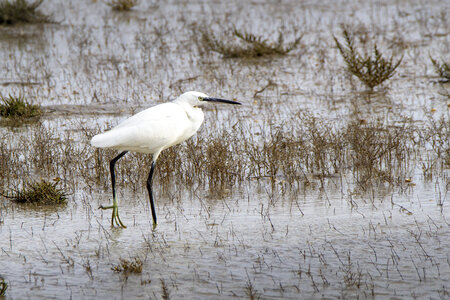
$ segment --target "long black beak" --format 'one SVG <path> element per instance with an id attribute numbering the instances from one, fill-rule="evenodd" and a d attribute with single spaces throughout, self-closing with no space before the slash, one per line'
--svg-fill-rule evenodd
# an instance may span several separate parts
<path id="1" fill-rule="evenodd" d="M 234 101 L 223 99 L 211 97 L 205 97 L 207 98 L 203 98 L 203 101 L 213 102 L 224 103 L 232 104 L 241 105 L 241 103 L 236 101 Z"/>

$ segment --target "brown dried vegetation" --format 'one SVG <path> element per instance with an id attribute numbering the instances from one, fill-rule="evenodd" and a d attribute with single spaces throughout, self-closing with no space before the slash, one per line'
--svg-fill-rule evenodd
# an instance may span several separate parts
<path id="1" fill-rule="evenodd" d="M 347 66 L 349 72 L 354 75 L 371 90 L 390 78 L 395 74 L 395 71 L 402 61 L 403 57 L 394 62 L 394 56 L 392 56 L 388 59 L 385 59 L 379 50 L 377 44 L 374 44 L 372 55 L 367 54 L 364 56 L 360 54 L 356 48 L 353 37 L 348 30 L 344 29 L 343 34 L 345 41 L 345 46 L 340 43 L 338 39 L 334 37 L 335 42 Z"/>
<path id="2" fill-rule="evenodd" d="M 449 82 L 450 80 L 450 64 L 447 63 L 442 59 L 440 63 L 437 59 L 433 59 L 430 55 L 430 60 L 431 60 L 436 72 L 439 76 L 443 82 Z"/>
<path id="3" fill-rule="evenodd" d="M 114 272 L 127 274 L 131 273 L 135 273 L 138 274 L 142 273 L 143 263 L 141 259 L 137 257 L 134 258 L 130 260 L 124 259 L 121 258 L 119 264 L 116 265 L 111 268 Z"/>
<path id="4" fill-rule="evenodd" d="M 235 28 L 232 32 L 232 36 L 240 41 L 240 43 L 226 42 L 219 39 L 210 31 L 201 30 L 201 43 L 207 50 L 219 53 L 226 58 L 246 58 L 259 57 L 273 55 L 285 55 L 297 48 L 303 36 L 301 35 L 295 38 L 293 42 L 285 43 L 283 33 L 279 32 L 278 37 L 276 42 L 270 42 L 269 40 L 251 33 L 241 31 Z"/>
<path id="5" fill-rule="evenodd" d="M 257 180 L 268 179 L 274 185 L 280 181 L 294 187 L 303 182 L 318 180 L 322 184 L 327 177 L 352 174 L 354 182 L 363 189 L 375 184 L 400 185 L 409 172 L 416 167 L 416 160 L 425 144 L 430 144 L 434 152 L 425 154 L 433 156 L 432 162 L 443 162 L 432 169 L 434 173 L 442 171 L 442 166 L 449 166 L 449 122 L 444 118 L 437 120 L 430 118 L 426 128 L 416 128 L 408 118 L 397 124 L 387 125 L 378 120 L 363 122 L 350 122 L 339 127 L 330 122 L 306 113 L 295 113 L 288 125 L 271 125 L 258 135 L 242 134 L 254 129 L 246 128 L 222 129 L 200 134 L 184 143 L 164 151 L 157 165 L 156 179 L 162 192 L 174 191 L 178 187 L 207 187 L 213 193 L 229 190 L 249 179 Z M 89 146 L 89 139 L 101 129 L 91 130 L 83 128 L 75 140 L 73 136 L 61 135 L 39 123 L 30 133 L 17 137 L 16 143 L 8 144 L 8 132 L 0 143 L 0 181 L 3 186 L 15 186 L 19 178 L 25 178 L 32 174 L 48 178 L 59 177 L 65 179 L 64 184 L 74 188 L 82 182 L 94 190 L 97 185 L 109 191 L 109 161 L 116 153 L 110 150 L 99 150 Z M 130 154 L 120 161 L 116 170 L 119 185 L 126 181 L 128 188 L 135 192 L 144 192 L 144 183 L 150 169 L 151 157 L 143 154 Z"/>

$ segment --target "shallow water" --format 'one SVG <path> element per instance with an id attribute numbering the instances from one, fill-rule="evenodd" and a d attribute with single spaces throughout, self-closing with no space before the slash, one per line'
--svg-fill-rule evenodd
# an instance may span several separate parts
<path id="1" fill-rule="evenodd" d="M 318 4 L 306 1 L 254 2 L 173 1 L 167 4 L 142 3 L 130 13 L 114 12 L 101 1 L 45 1 L 41 10 L 49 11 L 59 23 L 39 26 L 0 27 L 1 94 L 22 93 L 44 106 L 43 125 L 82 148 L 88 142 L 79 135 L 85 129 L 103 129 L 146 107 L 172 99 L 185 90 L 202 90 L 213 96 L 237 99 L 245 104 L 238 109 L 226 107 L 208 110 L 199 137 L 235 123 L 248 130 L 247 135 L 263 135 L 266 128 L 293 120 L 298 112 L 307 111 L 338 125 L 348 120 L 378 118 L 394 124 L 406 116 L 419 126 L 428 118 L 448 118 L 448 98 L 440 94 L 446 87 L 439 84 L 428 56 L 445 57 L 450 49 L 448 20 L 442 13 L 450 9 L 446 1 L 407 1 L 340 1 L 333 4 Z M 159 224 L 153 231 L 146 190 L 132 191 L 132 178 L 119 178 L 120 217 L 128 229 L 110 228 L 110 211 L 101 211 L 98 207 L 111 201 L 109 178 L 93 185 L 75 171 L 58 168 L 54 176 L 62 176 L 71 190 L 67 206 L 51 209 L 23 207 L 2 197 L 0 204 L 0 275 L 8 284 L 6 299 L 43 298 L 164 298 L 164 286 L 172 298 L 260 298 L 264 299 L 335 298 L 448 298 L 450 292 L 449 170 L 444 168 L 437 176 L 425 178 L 420 167 L 421 158 L 417 158 L 417 166 L 408 171 L 412 183 L 393 188 L 378 185 L 362 193 L 350 177 L 328 177 L 320 184 L 308 173 L 308 182 L 292 188 L 279 176 L 274 186 L 266 179 L 250 179 L 219 195 L 201 185 L 189 188 L 178 182 L 165 192 L 155 183 L 155 191 Z M 404 53 L 403 63 L 385 88 L 369 96 L 358 82 L 344 71 L 344 64 L 334 44 L 333 35 L 340 37 L 340 23 L 348 24 L 365 31 L 389 53 Z M 202 54 L 195 41 L 199 28 L 211 28 L 218 35 L 234 26 L 275 40 L 280 29 L 284 32 L 286 41 L 303 32 L 302 46 L 289 55 L 252 61 L 224 59 L 217 54 Z M 0 128 L 0 134 L 12 148 L 25 147 L 34 129 L 30 126 L 18 129 Z M 115 273 L 112 269 L 122 259 L 138 257 L 144 262 L 142 274 Z M 27 157 L 21 157 L 25 176 L 41 176 Z M 4 185 L 19 186 L 22 181 L 11 177 Z M 121 161 L 119 169 L 132 168 Z"/>
<path id="2" fill-rule="evenodd" d="M 78 200 L 59 212 L 29 211 L 14 206 L 3 212 L 2 241 L 2 274 L 10 284 L 8 292 L 12 298 L 58 298 L 70 296 L 87 298 L 102 297 L 161 297 L 161 279 L 166 283 L 172 297 L 206 297 L 217 298 L 234 296 L 245 297 L 250 285 L 261 298 L 329 298 L 362 296 L 366 297 L 396 295 L 400 297 L 445 297 L 450 271 L 448 262 L 449 232 L 445 213 L 446 205 L 440 210 L 436 205 L 434 188 L 430 186 L 422 190 L 414 188 L 407 196 L 393 197 L 392 201 L 375 199 L 371 202 L 352 209 L 345 197 L 340 197 L 338 191 L 331 189 L 326 194 L 318 191 L 305 193 L 291 200 L 276 193 L 270 197 L 266 194 L 253 191 L 223 200 L 196 200 L 186 194 L 177 199 L 158 198 L 159 226 L 152 231 L 149 223 L 151 218 L 145 196 L 121 195 L 121 218 L 128 225 L 127 229 L 109 229 L 109 213 L 96 209 L 98 204 L 109 201 L 107 195 L 76 195 Z M 144 261 L 143 274 L 126 276 L 112 272 L 111 267 L 118 264 L 119 258 L 128 258 L 138 256 Z"/>

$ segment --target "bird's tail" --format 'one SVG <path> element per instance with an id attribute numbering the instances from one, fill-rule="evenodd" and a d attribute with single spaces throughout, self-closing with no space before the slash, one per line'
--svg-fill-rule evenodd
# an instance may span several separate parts
<path id="1" fill-rule="evenodd" d="M 108 135 L 108 133 L 104 133 L 96 135 L 91 139 L 91 145 L 95 147 L 100 148 L 111 147 L 111 140 Z"/>

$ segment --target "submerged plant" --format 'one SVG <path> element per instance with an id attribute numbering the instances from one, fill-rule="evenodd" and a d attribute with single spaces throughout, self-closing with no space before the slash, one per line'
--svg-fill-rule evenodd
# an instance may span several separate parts
<path id="1" fill-rule="evenodd" d="M 39 105 L 31 104 L 25 100 L 23 96 L 14 97 L 10 95 L 6 97 L 1 96 L 0 101 L 1 99 L 0 108 L 0 116 L 12 120 L 20 120 L 30 118 L 35 118 L 41 116 L 41 109 Z"/>
<path id="2" fill-rule="evenodd" d="M 122 272 L 127 274 L 130 273 L 142 273 L 143 262 L 142 261 L 139 257 L 136 257 L 131 260 L 123 259 L 121 257 L 119 264 L 112 267 L 111 269 L 115 272 L 119 273 Z"/>
<path id="3" fill-rule="evenodd" d="M 446 63 L 442 58 L 440 63 L 437 59 L 433 59 L 430 55 L 430 58 L 436 71 L 441 78 L 443 82 L 449 82 L 450 80 L 450 67 L 448 63 Z"/>
<path id="4" fill-rule="evenodd" d="M 13 25 L 17 23 L 45 23 L 50 22 L 50 18 L 37 10 L 37 9 L 43 2 L 43 0 L 38 0 L 29 3 L 25 0 L 0 0 L 0 24 Z"/>
<path id="5" fill-rule="evenodd" d="M 126 11 L 130 10 L 134 7 L 139 4 L 139 1 L 137 0 L 111 0 L 105 3 L 115 10 L 122 11 Z"/>
<path id="6" fill-rule="evenodd" d="M 57 187 L 59 180 L 53 183 L 44 180 L 39 182 L 35 182 L 24 186 L 22 190 L 13 191 L 12 195 L 1 194 L 5 197 L 10 198 L 14 201 L 20 203 L 26 203 L 40 205 L 54 205 L 65 204 L 67 199 L 67 194 L 61 189 Z"/>
<path id="7" fill-rule="evenodd" d="M 345 28 L 343 34 L 345 41 L 345 46 L 340 43 L 336 37 L 334 37 L 335 42 L 347 66 L 349 72 L 359 78 L 363 84 L 367 86 L 371 90 L 393 76 L 397 67 L 399 66 L 402 60 L 403 56 L 395 62 L 393 55 L 389 59 L 385 59 L 378 49 L 377 44 L 374 44 L 373 52 L 372 55 L 368 54 L 364 56 L 359 53 L 355 46 L 353 37 L 351 35 Z"/>
<path id="8" fill-rule="evenodd" d="M 208 50 L 220 53 L 227 58 L 247 58 L 274 55 L 285 55 L 297 47 L 303 36 L 296 37 L 294 41 L 290 43 L 285 43 L 283 34 L 280 32 L 276 42 L 270 42 L 262 37 L 249 33 L 240 31 L 237 29 L 233 29 L 233 36 L 244 42 L 244 45 L 240 44 L 231 44 L 223 42 L 216 38 L 212 32 L 204 31 L 201 32 L 202 36 L 202 43 Z"/>
<path id="9" fill-rule="evenodd" d="M 0 296 L 5 296 L 7 288 L 8 288 L 8 285 L 3 278 L 0 278 Z"/>

